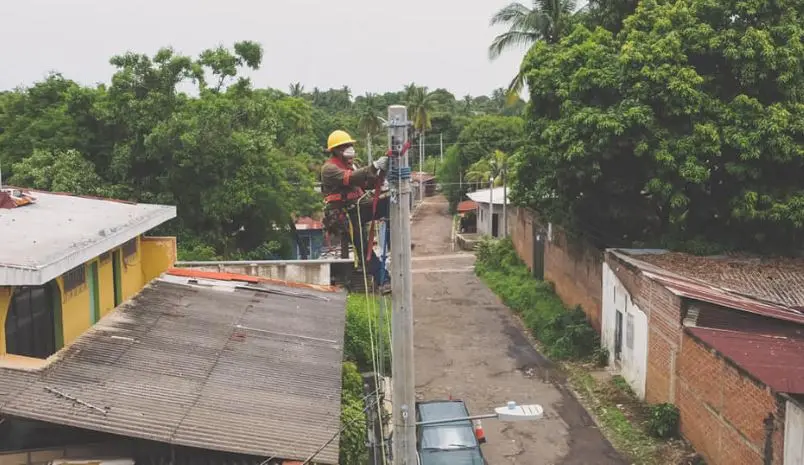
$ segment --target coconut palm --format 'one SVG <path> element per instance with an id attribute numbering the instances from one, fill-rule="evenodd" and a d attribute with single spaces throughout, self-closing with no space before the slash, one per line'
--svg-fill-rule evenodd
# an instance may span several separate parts
<path id="1" fill-rule="evenodd" d="M 381 131 L 382 127 L 382 121 L 380 117 L 380 112 L 377 97 L 373 94 L 367 93 L 359 104 L 359 121 L 358 123 L 361 133 L 366 135 L 368 154 L 368 163 L 373 162 L 372 151 L 372 137 Z"/>
<path id="2" fill-rule="evenodd" d="M 502 52 L 513 47 L 522 46 L 531 47 L 536 41 L 543 40 L 549 43 L 557 43 L 569 25 L 568 17 L 573 14 L 576 4 L 575 0 L 533 0 L 531 9 L 519 2 L 514 2 L 504 7 L 493 16 L 490 22 L 492 26 L 503 24 L 508 26 L 508 31 L 496 36 L 489 48 L 489 57 L 493 60 L 500 56 Z M 521 69 L 509 84 L 507 94 L 509 103 L 515 102 L 524 86 L 524 74 Z"/>
<path id="3" fill-rule="evenodd" d="M 508 229 L 507 226 L 507 188 L 508 176 L 510 169 L 510 156 L 500 150 L 495 150 L 492 154 L 489 161 L 489 166 L 493 176 L 501 182 L 503 189 L 503 237 L 507 236 Z"/>
<path id="4" fill-rule="evenodd" d="M 420 144 L 419 165 L 419 170 L 423 170 L 423 164 L 425 156 L 425 142 L 426 131 L 431 128 L 431 115 L 433 111 L 435 102 L 432 93 L 429 92 L 427 87 L 415 87 L 411 90 L 407 104 L 411 113 L 413 126 L 419 137 Z"/>
<path id="5" fill-rule="evenodd" d="M 289 92 L 292 97 L 302 97 L 304 93 L 304 87 L 300 82 L 296 82 L 289 85 Z"/>

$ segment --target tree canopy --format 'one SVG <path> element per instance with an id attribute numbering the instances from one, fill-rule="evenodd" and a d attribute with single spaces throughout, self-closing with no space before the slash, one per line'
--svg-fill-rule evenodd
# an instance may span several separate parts
<path id="1" fill-rule="evenodd" d="M 581 24 L 555 46 L 536 42 L 523 65 L 530 92 L 526 148 L 516 160 L 515 201 L 538 209 L 556 221 L 590 231 L 606 243 L 660 243 L 687 247 L 717 244 L 730 248 L 800 248 L 804 221 L 804 104 L 802 3 L 789 1 L 744 3 L 736 0 L 643 0 L 617 35 L 601 27 L 591 30 Z"/>
<path id="2" fill-rule="evenodd" d="M 315 187 L 327 137 L 333 129 L 343 128 L 359 139 L 358 156 L 364 162 L 368 141 L 384 147 L 386 138 L 381 121 L 389 104 L 407 104 L 427 135 L 427 145 L 437 144 L 442 135 L 447 146 L 454 143 L 467 121 L 508 111 L 500 100 L 501 89 L 490 96 L 466 97 L 459 102 L 447 89 L 430 90 L 412 83 L 399 91 L 353 96 L 350 87 L 307 91 L 302 83 L 291 83 L 286 91 L 256 88 L 240 73 L 244 68 L 257 69 L 262 65 L 263 49 L 257 42 L 241 41 L 229 47 L 217 46 L 190 58 L 165 47 L 154 54 L 125 53 L 109 59 L 115 70 L 108 85 L 82 86 L 57 72 L 27 87 L 0 93 L 0 158 L 4 182 L 26 187 L 178 206 L 178 220 L 161 228 L 161 233 L 178 235 L 181 257 L 196 259 L 223 258 L 264 259 L 289 255 L 293 238 L 289 227 L 294 217 L 317 214 L 323 205 Z M 429 149 L 427 153 L 437 156 L 438 150 Z"/>

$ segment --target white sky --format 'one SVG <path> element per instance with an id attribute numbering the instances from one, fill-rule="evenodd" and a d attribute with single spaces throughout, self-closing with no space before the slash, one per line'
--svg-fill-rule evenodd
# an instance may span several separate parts
<path id="1" fill-rule="evenodd" d="M 108 81 L 113 73 L 108 61 L 112 55 L 132 51 L 153 55 L 161 46 L 172 46 L 179 52 L 195 56 L 202 50 L 221 44 L 228 46 L 239 40 L 255 40 L 262 44 L 265 52 L 262 69 L 251 76 L 257 87 L 269 86 L 286 90 L 291 82 L 299 81 L 310 91 L 315 85 L 322 89 L 349 85 L 354 94 L 398 90 L 410 81 L 433 88 L 445 87 L 458 96 L 488 94 L 496 87 L 505 87 L 516 72 L 524 50 L 512 50 L 493 62 L 488 61 L 487 48 L 492 39 L 501 30 L 489 28 L 488 21 L 495 11 L 510 2 L 506 0 L 415 0 L 397 1 L 375 0 L 56 0 L 3 0 L 0 14 L 0 90 L 30 84 L 54 70 L 85 85 Z"/>

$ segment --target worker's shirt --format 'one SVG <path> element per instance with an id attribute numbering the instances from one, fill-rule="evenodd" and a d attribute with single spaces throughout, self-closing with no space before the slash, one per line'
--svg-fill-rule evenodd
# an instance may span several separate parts
<path id="1" fill-rule="evenodd" d="M 347 165 L 341 158 L 333 156 L 323 164 L 321 171 L 321 191 L 327 204 L 334 206 L 342 206 L 362 199 L 361 204 L 370 201 L 369 197 L 364 195 L 364 189 L 373 188 L 377 177 L 376 169 L 372 165 L 354 170 L 352 165 Z"/>

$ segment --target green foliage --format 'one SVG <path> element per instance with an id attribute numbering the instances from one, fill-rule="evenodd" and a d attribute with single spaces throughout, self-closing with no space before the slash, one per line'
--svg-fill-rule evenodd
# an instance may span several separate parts
<path id="1" fill-rule="evenodd" d="M 545 345 L 549 356 L 555 359 L 585 358 L 591 356 L 599 345 L 599 338 L 580 307 L 568 311 L 554 292 L 550 283 L 533 279 L 528 270 L 518 257 L 510 239 L 502 240 L 484 240 L 478 245 L 475 269 L 477 273 L 502 300 L 510 308 L 519 314 L 534 336 Z"/>
<path id="2" fill-rule="evenodd" d="M 362 379 L 357 367 L 353 362 L 344 362 L 342 370 L 342 399 L 341 422 L 343 430 L 340 436 L 339 455 L 339 463 L 343 465 L 364 465 L 368 458 L 368 452 L 365 446 L 366 436 L 366 416 L 364 409 Z"/>
<path id="3" fill-rule="evenodd" d="M 675 405 L 668 403 L 660 403 L 662 404 L 651 405 L 649 409 L 649 420 L 648 425 L 650 434 L 656 437 L 665 439 L 677 437 L 679 430 L 680 413 L 678 409 Z"/>
<path id="4" fill-rule="evenodd" d="M 804 224 L 804 104 L 804 89 L 801 5 L 792 1 L 747 3 L 734 0 L 651 0 L 642 2 L 617 35 L 603 28 L 589 30 L 581 24 L 554 46 L 539 42 L 531 49 L 523 65 L 530 92 L 526 149 L 516 164 L 515 202 L 535 208 L 550 220 L 575 229 L 593 230 L 606 245 L 668 244 L 707 251 L 717 247 L 785 251 L 802 247 Z M 619 18 L 632 7 L 626 2 L 609 12 Z"/>
<path id="5" fill-rule="evenodd" d="M 346 318 L 346 328 L 344 348 L 344 358 L 355 363 L 361 372 L 370 372 L 374 370 L 374 365 L 372 361 L 372 334 L 374 339 L 374 352 L 379 355 L 378 339 L 380 306 L 383 305 L 381 300 L 373 297 L 366 298 L 364 295 L 350 294 L 347 301 Z M 390 339 L 389 335 L 390 313 L 390 302 L 385 302 L 388 306 L 386 310 L 387 317 L 385 323 L 384 334 L 385 360 L 384 365 L 390 371 Z"/>

